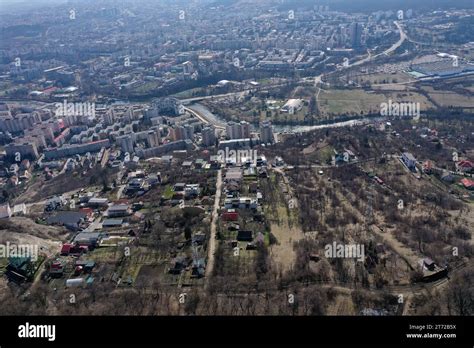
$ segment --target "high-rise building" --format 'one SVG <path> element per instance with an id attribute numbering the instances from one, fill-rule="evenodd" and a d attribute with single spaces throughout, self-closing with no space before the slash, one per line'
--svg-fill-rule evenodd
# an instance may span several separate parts
<path id="1" fill-rule="evenodd" d="M 52 160 L 64 157 L 69 157 L 78 154 L 80 155 L 85 154 L 88 152 L 99 152 L 103 148 L 110 148 L 110 142 L 108 138 L 104 140 L 100 140 L 94 141 L 88 143 L 73 145 L 65 145 L 59 148 L 48 149 L 44 151 L 44 158 L 47 160 Z"/>
<path id="2" fill-rule="evenodd" d="M 36 123 L 41 123 L 41 119 L 38 113 L 23 113 L 12 116 L 9 110 L 4 111 L 0 112 L 0 130 L 4 131 L 8 131 L 12 133 L 18 132 L 22 131 L 26 129 L 33 128 Z"/>
<path id="3" fill-rule="evenodd" d="M 185 127 L 183 126 L 177 126 L 172 129 L 173 140 L 176 141 L 188 139 L 188 133 Z"/>
<path id="4" fill-rule="evenodd" d="M 18 153 L 19 154 L 21 155 L 21 158 L 28 157 L 32 157 L 35 161 L 39 156 L 35 143 L 28 143 L 16 144 L 10 143 L 5 146 L 6 155 L 9 157 L 16 157 Z"/>
<path id="5" fill-rule="evenodd" d="M 104 116 L 104 121 L 106 125 L 110 125 L 114 124 L 115 120 L 115 114 L 113 108 L 110 108 L 104 113 L 103 118 Z"/>
<path id="6" fill-rule="evenodd" d="M 226 126 L 226 132 L 227 138 L 232 139 L 236 139 L 241 138 L 239 134 L 238 134 L 240 129 L 236 123 L 231 121 L 232 122 L 228 122 Z"/>
<path id="7" fill-rule="evenodd" d="M 126 134 L 128 135 L 125 135 L 117 137 L 117 144 L 120 146 L 122 151 L 124 152 L 133 153 L 134 149 L 134 143 L 131 134 Z"/>
<path id="8" fill-rule="evenodd" d="M 47 143 L 44 136 L 40 134 L 34 134 L 30 135 L 26 135 L 23 137 L 18 139 L 22 139 L 19 141 L 14 141 L 17 143 L 21 143 L 21 142 L 25 143 L 25 142 L 29 143 L 33 143 L 35 144 L 37 149 L 42 149 L 47 147 Z"/>
<path id="9" fill-rule="evenodd" d="M 250 138 L 250 125 L 249 123 L 245 121 L 241 121 L 240 123 L 241 133 L 241 138 Z"/>
<path id="10" fill-rule="evenodd" d="M 356 22 L 355 22 L 351 24 L 350 29 L 351 44 L 352 48 L 359 48 L 361 45 L 362 28 L 360 24 Z"/>
<path id="11" fill-rule="evenodd" d="M 174 141 L 182 140 L 191 139 L 194 137 L 194 126 L 190 125 L 187 125 L 183 126 L 178 126 L 174 127 L 172 132 Z"/>
<path id="12" fill-rule="evenodd" d="M 160 138 L 159 131 L 157 128 L 156 130 L 152 130 L 148 131 L 148 135 L 147 139 L 149 147 L 155 147 L 159 146 Z"/>
<path id="13" fill-rule="evenodd" d="M 226 129 L 226 133 L 228 138 L 231 139 L 235 139 L 250 138 L 250 125 L 248 122 L 244 121 L 237 123 L 231 121 L 227 124 Z"/>
<path id="14" fill-rule="evenodd" d="M 261 123 L 260 128 L 260 139 L 262 143 L 266 144 L 270 143 L 274 143 L 274 137 L 273 132 L 272 125 L 270 121 L 266 121 Z"/>
<path id="15" fill-rule="evenodd" d="M 194 135 L 194 126 L 189 124 L 188 124 L 184 126 L 186 134 L 186 135 L 185 139 L 193 139 Z"/>
<path id="16" fill-rule="evenodd" d="M 209 126 L 202 129 L 202 142 L 203 146 L 211 146 L 215 145 L 216 139 L 214 126 Z"/>

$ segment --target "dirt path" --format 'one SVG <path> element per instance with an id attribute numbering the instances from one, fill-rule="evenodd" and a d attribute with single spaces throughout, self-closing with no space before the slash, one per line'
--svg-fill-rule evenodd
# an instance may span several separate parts
<path id="1" fill-rule="evenodd" d="M 273 245 L 270 249 L 270 255 L 275 262 L 282 271 L 285 272 L 289 271 L 295 262 L 296 253 L 293 247 L 293 243 L 304 238 L 303 231 L 298 227 L 289 227 L 286 217 L 286 212 L 282 212 L 281 217 L 285 216 L 284 222 L 280 224 L 272 223 L 271 228 L 272 233 L 278 241 L 278 244 Z"/>
<path id="2" fill-rule="evenodd" d="M 328 315 L 353 315 L 357 314 L 355 312 L 354 305 L 351 299 L 350 294 L 348 295 L 337 295 L 335 302 L 334 300 L 334 304 L 331 309 L 330 307 L 328 310 Z"/>
<path id="3" fill-rule="evenodd" d="M 395 238 L 391 231 L 382 232 L 379 227 L 375 226 L 371 230 L 371 231 L 382 238 L 384 242 L 410 265 L 412 269 L 416 269 L 418 262 L 423 256 L 414 252 L 413 250 L 403 244 Z"/>
<path id="4" fill-rule="evenodd" d="M 213 213 L 212 211 L 211 234 L 209 239 L 208 254 L 208 259 L 206 269 L 206 277 L 208 281 L 212 273 L 214 265 L 214 258 L 216 247 L 217 242 L 216 241 L 216 235 L 218 216 L 218 211 L 219 207 L 222 188 L 222 171 L 219 169 L 217 173 L 216 192 Z"/>
<path id="5" fill-rule="evenodd" d="M 304 234 L 301 228 L 297 225 L 289 226 L 287 211 L 286 207 L 279 207 L 278 211 L 279 223 L 273 222 L 271 225 L 272 234 L 276 237 L 278 244 L 274 245 L 270 248 L 270 255 L 280 269 L 284 272 L 290 271 L 296 259 L 296 253 L 293 247 L 293 243 L 304 238 Z M 282 175 L 284 185 L 287 187 L 288 197 L 292 202 L 292 208 L 290 208 L 290 215 L 298 206 L 298 202 L 287 177 L 285 172 L 279 168 L 272 168 L 278 173 Z"/>
<path id="6" fill-rule="evenodd" d="M 47 203 L 48 199 L 43 199 L 43 200 L 32 202 L 26 203 L 26 207 L 30 207 L 34 205 L 44 205 Z M 74 190 L 62 193 L 63 194 L 58 194 L 58 196 L 69 197 L 77 193 L 82 189 L 80 188 Z M 16 203 L 25 202 L 28 200 L 24 201 L 23 202 L 24 197 L 20 196 L 22 199 L 15 202 Z"/>

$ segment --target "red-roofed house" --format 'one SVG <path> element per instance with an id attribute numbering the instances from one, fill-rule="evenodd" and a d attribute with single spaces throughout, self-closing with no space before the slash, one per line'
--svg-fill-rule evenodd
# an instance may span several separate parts
<path id="1" fill-rule="evenodd" d="M 78 210 L 81 211 L 79 212 L 85 213 L 88 219 L 91 219 L 93 216 L 93 209 L 91 208 L 82 208 Z"/>
<path id="2" fill-rule="evenodd" d="M 73 245 L 69 243 L 66 243 L 62 246 L 60 254 L 63 255 L 68 255 L 70 251 L 73 246 Z"/>
<path id="3" fill-rule="evenodd" d="M 238 219 L 238 213 L 234 210 L 232 209 L 227 211 L 223 213 L 222 212 L 222 217 L 223 221 L 237 221 Z"/>
<path id="4" fill-rule="evenodd" d="M 469 172 L 473 171 L 474 167 L 474 162 L 467 160 L 462 160 L 456 163 L 456 169 L 459 171 L 465 172 Z"/>
<path id="5" fill-rule="evenodd" d="M 60 254 L 65 256 L 69 255 L 73 255 L 78 256 L 88 251 L 88 248 L 89 247 L 71 243 L 64 243 L 61 249 L 61 250 Z"/>
<path id="6" fill-rule="evenodd" d="M 64 271 L 64 265 L 61 260 L 56 260 L 51 264 L 50 268 L 49 273 L 52 277 L 58 276 L 62 276 Z"/>
<path id="7" fill-rule="evenodd" d="M 460 180 L 460 184 L 467 189 L 472 190 L 474 189 L 474 181 L 470 179 L 466 178 L 462 178 L 464 179 Z"/>

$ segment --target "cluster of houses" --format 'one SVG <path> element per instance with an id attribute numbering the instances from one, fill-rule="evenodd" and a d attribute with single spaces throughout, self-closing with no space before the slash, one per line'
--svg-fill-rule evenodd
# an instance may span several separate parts
<path id="1" fill-rule="evenodd" d="M 128 173 L 125 185 L 124 194 L 130 197 L 138 197 L 144 194 L 148 191 L 162 182 L 161 173 L 151 173 L 147 174 L 142 170 L 136 170 Z"/>
<path id="2" fill-rule="evenodd" d="M 23 203 L 17 204 L 12 207 L 11 208 L 8 202 L 7 203 L 0 205 L 0 219 L 11 218 L 9 217 L 18 216 L 22 216 L 26 215 L 28 211 L 28 207 Z"/>
<path id="3" fill-rule="evenodd" d="M 100 245 L 102 239 L 107 237 L 107 234 L 102 232 L 80 232 L 73 237 L 72 241 L 63 244 L 58 257 L 50 264 L 48 273 L 51 278 L 61 278 L 66 275 L 66 286 L 69 287 L 89 285 L 93 283 L 94 279 L 92 272 L 96 265 L 95 261 L 87 259 L 87 253 L 93 250 Z M 82 258 L 86 256 L 86 260 Z"/>
<path id="4" fill-rule="evenodd" d="M 263 223 L 264 219 L 264 215 L 262 206 L 263 202 L 263 194 L 259 186 L 259 181 L 268 178 L 266 157 L 262 156 L 257 156 L 251 161 L 244 157 L 239 161 L 230 161 L 223 159 L 223 164 L 225 164 L 223 184 L 224 201 L 220 211 L 220 224 L 223 231 L 227 231 L 232 233 L 233 238 L 229 241 L 229 246 L 232 248 L 240 247 L 240 242 L 244 245 L 246 250 L 252 250 L 256 249 L 256 243 L 265 241 L 263 235 L 264 229 Z M 252 220 L 255 224 L 252 226 L 258 226 L 259 230 L 243 229 L 241 227 L 243 220 L 247 223 Z"/>
<path id="5" fill-rule="evenodd" d="M 259 179 L 267 178 L 267 162 L 265 156 L 257 156 L 252 159 L 245 157 L 225 157 L 221 155 L 211 156 L 208 161 L 183 161 L 182 166 L 186 168 L 203 169 L 223 169 L 223 199 L 220 203 L 221 205 L 219 223 L 222 228 L 232 232 L 233 238 L 229 242 L 234 249 L 241 241 L 247 250 L 255 249 L 258 241 L 264 241 L 263 230 L 263 211 L 262 207 L 263 195 L 259 188 Z M 174 275 L 180 275 L 186 271 L 190 271 L 190 276 L 199 278 L 204 276 L 206 264 L 202 251 L 207 239 L 204 233 L 194 232 L 190 241 L 193 252 L 193 257 L 181 252 L 171 260 L 167 272 Z M 178 182 L 170 186 L 171 190 L 162 204 L 176 205 L 185 202 L 202 197 L 203 189 L 199 184 L 193 183 Z M 243 219 L 248 219 L 249 217 L 261 226 L 261 231 L 255 231 L 248 229 L 241 229 Z M 196 207 L 200 200 L 196 200 L 188 206 Z"/>
<path id="6" fill-rule="evenodd" d="M 62 226 L 73 232 L 70 239 L 62 245 L 57 256 L 49 266 L 48 270 L 50 278 L 59 278 L 66 276 L 66 287 L 91 285 L 94 279 L 92 272 L 96 266 L 95 261 L 90 259 L 89 253 L 97 248 L 118 245 L 110 242 L 114 238 L 124 238 L 128 240 L 132 239 L 137 235 L 130 227 L 143 220 L 144 216 L 138 212 L 144 205 L 140 202 L 131 204 L 125 199 L 119 199 L 111 202 L 108 198 L 98 196 L 96 193 L 83 191 L 70 197 L 58 196 L 52 197 L 46 201 L 45 207 L 44 220 L 47 224 Z M 137 178 L 142 176 L 138 173 L 127 178 L 127 185 Z"/>
<path id="7" fill-rule="evenodd" d="M 204 250 L 206 248 L 207 240 L 206 234 L 200 231 L 196 231 L 192 233 L 191 239 L 183 243 L 178 243 L 178 249 L 182 249 L 186 245 L 191 247 L 192 251 L 192 257 L 182 250 L 169 262 L 168 273 L 172 275 L 180 275 L 189 271 L 190 278 L 201 278 L 205 276 L 206 264 L 206 260 Z M 212 201 L 205 193 L 204 189 L 199 183 L 191 182 L 177 182 L 168 186 L 169 191 L 164 193 L 161 198 L 161 205 L 166 206 L 178 206 L 186 210 L 204 212 L 205 210 L 204 206 L 211 207 Z M 205 170 L 212 170 L 220 168 L 220 164 L 215 156 L 210 156 L 210 160 L 197 159 L 193 161 L 185 160 L 180 164 L 185 172 Z M 182 281 L 187 278 L 183 276 Z M 208 213 L 210 212 L 210 208 L 208 208 Z"/>
<path id="8" fill-rule="evenodd" d="M 27 182 L 32 178 L 32 167 L 30 162 L 27 158 L 22 160 L 14 163 L 9 166 L 0 166 L 0 187 L 4 186 L 7 187 L 14 187 Z"/>
<path id="9" fill-rule="evenodd" d="M 469 160 L 460 160 L 455 163 L 455 171 L 444 170 L 434 169 L 430 162 L 428 161 L 423 164 L 423 171 L 428 174 L 434 173 L 438 175 L 441 180 L 449 184 L 457 182 L 457 184 L 465 189 L 470 191 L 474 190 L 474 180 L 472 179 L 474 176 L 474 163 Z M 461 178 L 458 182 L 457 180 L 461 175 Z"/>
<path id="10" fill-rule="evenodd" d="M 48 224 L 61 225 L 74 232 L 70 240 L 62 245 L 58 256 L 49 267 L 49 274 L 52 279 L 65 276 L 74 277 L 66 279 L 66 286 L 83 286 L 90 285 L 94 279 L 92 271 L 96 265 L 94 261 L 87 258 L 89 253 L 97 248 L 118 245 L 107 242 L 116 237 L 129 239 L 135 237 L 136 233 L 130 227 L 130 223 L 139 222 L 144 217 L 136 215 L 142 204 L 129 204 L 125 201 L 121 200 L 109 203 L 108 199 L 87 195 L 79 197 L 81 207 L 76 211 L 61 210 L 55 212 L 46 220 Z"/>
<path id="11" fill-rule="evenodd" d="M 455 161 L 455 170 L 452 171 L 445 169 L 436 168 L 432 161 L 428 160 L 423 162 L 421 165 L 422 172 L 429 175 L 432 174 L 436 174 L 439 178 L 441 180 L 449 184 L 456 182 L 456 177 L 463 176 L 458 182 L 458 185 L 468 190 L 474 190 L 474 180 L 472 179 L 474 175 L 474 162 L 466 159 Z M 411 171 L 417 172 L 417 162 L 415 157 L 411 153 L 403 152 L 401 158 L 402 163 Z"/>

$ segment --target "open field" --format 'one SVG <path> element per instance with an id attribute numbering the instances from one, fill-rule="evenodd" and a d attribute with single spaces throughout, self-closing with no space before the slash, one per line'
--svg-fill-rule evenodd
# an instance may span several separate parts
<path id="1" fill-rule="evenodd" d="M 376 114 L 380 113 L 380 103 L 386 103 L 390 99 L 394 102 L 419 102 L 421 111 L 433 105 L 423 96 L 417 93 L 411 92 L 401 92 L 373 93 L 369 93 L 362 90 L 354 89 L 349 90 L 322 90 L 319 96 L 319 104 L 321 108 L 322 116 L 331 117 L 342 114 L 351 115 L 355 115 Z"/>
<path id="2" fill-rule="evenodd" d="M 434 102 L 443 107 L 454 107 L 452 106 L 461 107 L 467 107 L 472 108 L 474 104 L 474 95 L 465 95 L 454 92 L 456 91 L 436 90 L 429 86 L 427 86 L 422 88 L 424 89 L 434 101 Z"/>

